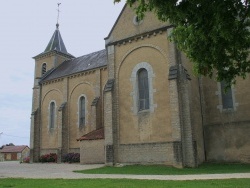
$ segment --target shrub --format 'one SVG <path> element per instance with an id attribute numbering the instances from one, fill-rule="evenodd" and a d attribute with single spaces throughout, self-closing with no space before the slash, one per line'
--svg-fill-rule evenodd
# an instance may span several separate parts
<path id="1" fill-rule="evenodd" d="M 28 156 L 29 157 L 25 157 L 23 160 L 24 163 L 29 163 L 30 161 L 30 157 Z"/>
<path id="2" fill-rule="evenodd" d="M 57 162 L 57 154 L 55 153 L 51 153 L 49 154 L 41 155 L 39 159 L 39 162 L 45 163 L 46 162 Z"/>
<path id="3" fill-rule="evenodd" d="M 62 161 L 64 162 L 75 163 L 79 163 L 80 161 L 80 154 L 78 153 L 69 153 L 64 155 L 63 154 Z"/>

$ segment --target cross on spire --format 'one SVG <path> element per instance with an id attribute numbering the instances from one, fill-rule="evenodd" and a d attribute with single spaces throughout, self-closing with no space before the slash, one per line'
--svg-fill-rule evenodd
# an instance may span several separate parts
<path id="1" fill-rule="evenodd" d="M 62 3 L 57 3 L 58 7 L 57 11 L 58 11 L 57 19 L 57 23 L 56 26 L 58 30 L 59 27 L 59 17 L 60 11 L 59 7 L 61 4 Z"/>

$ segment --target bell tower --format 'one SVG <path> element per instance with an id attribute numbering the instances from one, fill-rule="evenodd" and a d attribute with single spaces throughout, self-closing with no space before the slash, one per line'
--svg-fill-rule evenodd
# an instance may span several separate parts
<path id="1" fill-rule="evenodd" d="M 41 99 L 40 92 L 42 87 L 39 82 L 48 75 L 62 63 L 67 60 L 74 58 L 75 57 L 67 52 L 67 51 L 59 30 L 59 22 L 58 24 L 59 16 L 59 7 L 60 3 L 58 3 L 58 14 L 56 28 L 47 46 L 43 52 L 34 57 L 35 61 L 34 82 L 33 88 L 32 109 L 31 119 L 30 136 L 30 162 L 38 162 L 40 154 L 40 105 Z"/>
<path id="2" fill-rule="evenodd" d="M 56 29 L 53 34 L 47 46 L 43 52 L 34 57 L 35 61 L 35 79 L 39 79 L 43 77 L 45 73 L 54 69 L 62 63 L 63 61 L 68 60 L 74 58 L 74 56 L 73 56 L 67 52 L 66 48 L 60 33 L 59 28 L 59 14 L 60 12 L 59 7 L 61 3 L 58 3 L 58 14 L 57 18 Z"/>

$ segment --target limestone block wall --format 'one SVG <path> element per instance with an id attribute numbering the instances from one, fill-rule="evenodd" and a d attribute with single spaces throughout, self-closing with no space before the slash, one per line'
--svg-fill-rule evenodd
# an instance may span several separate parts
<path id="1" fill-rule="evenodd" d="M 49 153 L 54 153 L 58 154 L 58 149 L 56 148 L 52 149 L 48 148 L 44 148 L 43 150 L 43 147 L 40 151 L 40 157 L 42 155 L 51 154 Z M 38 162 L 38 161 L 37 160 L 37 162 Z"/>
<path id="2" fill-rule="evenodd" d="M 68 113 L 69 119 L 68 123 L 69 129 L 69 148 L 73 149 L 74 148 L 79 148 L 80 146 L 76 139 L 80 138 L 82 135 L 87 134 L 87 133 L 92 131 L 93 127 L 91 123 L 91 104 L 95 97 L 94 86 L 92 79 L 94 80 L 94 74 L 89 74 L 91 75 L 75 78 L 71 78 L 69 81 L 69 109 Z M 81 96 L 85 96 L 85 124 L 83 127 L 79 127 L 79 100 Z"/>
<path id="3" fill-rule="evenodd" d="M 53 68 L 54 66 L 53 62 L 54 58 L 54 56 L 46 56 L 48 57 L 41 58 L 36 60 L 35 72 L 34 76 L 36 77 L 34 78 L 40 78 L 42 75 L 42 66 L 45 62 L 46 64 L 46 69 L 47 71 Z"/>
<path id="4" fill-rule="evenodd" d="M 54 149 L 58 148 L 58 131 L 60 131 L 58 126 L 59 124 L 60 119 L 59 118 L 59 114 L 58 110 L 63 103 L 63 96 L 62 92 L 63 84 L 62 80 L 60 81 L 48 84 L 44 84 L 42 88 L 41 105 L 41 122 L 40 126 L 41 132 L 40 143 L 41 141 L 41 146 L 40 146 L 42 150 L 47 149 Z M 55 117 L 54 128 L 51 129 L 49 123 L 50 107 L 50 103 L 52 102 L 56 103 L 55 104 Z"/>
<path id="5" fill-rule="evenodd" d="M 62 123 L 61 132 L 62 130 L 60 137 L 61 135 L 61 144 L 62 152 L 61 150 L 62 155 L 63 157 L 63 155 L 68 153 L 69 149 L 69 139 L 68 122 L 68 103 L 65 103 L 65 106 L 62 108 L 61 117 L 62 115 L 61 119 Z"/>
<path id="6" fill-rule="evenodd" d="M 173 157 L 173 143 L 169 142 L 164 142 L 160 143 L 151 143 L 131 144 L 123 144 L 119 145 L 118 154 L 119 152 L 118 159 L 117 163 L 121 163 L 148 164 L 163 164 L 172 165 Z"/>
<path id="7" fill-rule="evenodd" d="M 168 47 L 167 44 L 166 33 L 162 33 L 142 40 L 130 43 L 120 46 L 116 46 L 115 51 L 116 49 L 116 85 L 115 89 L 117 93 L 117 108 L 116 112 L 118 121 L 118 135 L 120 144 L 144 143 L 151 142 L 163 142 L 172 140 L 170 123 L 168 83 L 168 68 L 169 70 L 167 55 L 166 51 Z M 150 110 L 139 111 L 137 105 L 137 99 L 138 97 L 136 81 L 137 74 L 135 73 L 141 68 L 146 68 L 149 76 Z M 165 43 L 161 41 L 166 41 Z"/>
<path id="8" fill-rule="evenodd" d="M 134 10 L 128 6 L 126 6 L 121 13 L 121 14 L 118 18 L 116 23 L 114 25 L 113 30 L 112 28 L 110 35 L 106 38 L 108 38 L 106 42 L 111 42 L 118 41 L 122 39 L 134 36 L 138 34 L 144 33 L 152 30 L 153 27 L 153 29 L 163 27 L 170 24 L 162 22 L 160 22 L 154 14 L 155 13 L 147 13 L 143 21 L 139 22 L 141 24 L 137 24 L 135 20 L 136 18 L 136 14 Z"/>
<path id="9" fill-rule="evenodd" d="M 41 127 L 40 137 L 39 141 L 41 144 L 37 148 L 41 147 L 41 154 L 45 154 L 51 152 L 61 154 L 72 152 L 80 153 L 80 146 L 76 139 L 87 133 L 96 129 L 98 123 L 99 127 L 103 126 L 102 94 L 102 90 L 107 77 L 107 72 L 105 67 L 103 68 L 89 71 L 84 73 L 80 73 L 67 77 L 49 81 L 42 84 L 41 95 L 41 118 L 39 118 Z M 86 125 L 82 128 L 79 127 L 79 98 L 84 95 L 86 99 Z M 49 127 L 49 106 L 52 101 L 56 103 L 56 115 L 55 126 L 52 131 Z M 96 108 L 96 110 L 91 110 L 91 105 L 95 98 L 99 98 Z"/>
<path id="10" fill-rule="evenodd" d="M 116 108 L 115 113 L 117 120 L 117 139 L 114 140 L 117 144 L 116 153 L 116 162 L 121 163 L 163 163 L 172 164 L 173 156 L 173 144 L 169 143 L 172 141 L 172 130 L 170 122 L 169 101 L 170 103 L 168 88 L 169 90 L 168 73 L 169 65 L 167 52 L 168 48 L 167 41 L 167 35 L 164 31 L 155 35 L 125 44 L 115 46 L 115 72 L 116 81 L 115 90 L 117 94 L 115 98 L 116 104 L 114 107 Z M 137 97 L 138 97 L 136 81 L 137 76 L 136 72 L 141 68 L 147 69 L 149 77 L 150 109 L 143 111 L 138 111 Z"/>
<path id="11" fill-rule="evenodd" d="M 42 66 L 45 62 L 46 66 L 46 69 L 47 71 L 53 68 L 58 66 L 63 62 L 66 60 L 70 59 L 69 58 L 55 53 L 56 52 L 53 52 L 43 57 L 39 58 L 36 59 L 35 74 L 35 78 L 43 76 L 42 75 Z"/>
<path id="12" fill-rule="evenodd" d="M 80 157 L 80 163 L 83 164 L 94 164 L 105 163 L 105 154 L 104 143 L 105 143 L 104 139 L 99 139 L 101 140 L 86 140 L 80 141 L 80 152 L 81 150 Z"/>
<path id="13" fill-rule="evenodd" d="M 220 84 L 214 81 L 207 78 L 203 78 L 202 81 L 203 94 L 204 98 L 203 104 L 205 120 L 204 124 L 205 132 L 205 142 L 207 161 L 230 162 L 243 162 L 250 163 L 250 151 L 249 147 L 250 141 L 249 137 L 250 133 L 250 118 L 249 114 L 250 104 L 250 91 L 248 86 L 250 82 L 249 75 L 245 80 L 237 79 L 236 85 L 232 86 L 233 102 L 233 109 L 222 109 L 221 96 Z"/>
<path id="14" fill-rule="evenodd" d="M 206 147 L 207 159 L 208 161 L 225 162 L 235 162 L 250 163 L 250 141 L 249 137 L 250 131 L 250 122 L 234 122 L 236 123 L 224 124 L 218 124 L 206 126 L 205 131 Z"/>
<path id="15" fill-rule="evenodd" d="M 205 159 L 204 142 L 203 133 L 203 124 L 202 117 L 203 119 L 202 98 L 202 92 L 200 84 L 201 84 L 200 81 L 199 77 L 194 74 L 193 68 L 193 64 L 189 60 L 183 53 L 179 52 L 179 57 L 182 64 L 184 69 L 186 69 L 190 79 L 188 82 L 187 90 L 188 94 L 188 98 L 185 100 L 188 100 L 190 104 L 190 115 L 191 121 L 193 142 L 196 155 L 196 159 L 198 164 L 202 163 Z"/>
<path id="16" fill-rule="evenodd" d="M 40 117 L 41 111 L 39 107 L 37 110 L 32 113 L 31 119 L 31 123 L 30 146 L 30 161 L 33 162 L 37 162 L 39 161 L 40 151 L 40 132 Z"/>

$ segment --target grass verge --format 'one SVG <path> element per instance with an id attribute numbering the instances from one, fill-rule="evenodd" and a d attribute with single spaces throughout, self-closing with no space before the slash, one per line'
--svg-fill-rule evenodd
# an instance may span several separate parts
<path id="1" fill-rule="evenodd" d="M 190 168 L 178 169 L 176 168 L 163 165 L 131 165 L 120 167 L 102 167 L 102 168 L 86 170 L 74 171 L 75 172 L 87 174 L 124 174 L 145 175 L 177 175 L 198 174 L 214 174 L 235 173 L 245 173 L 250 172 L 250 164 L 210 164 L 206 163 L 201 165 L 197 168 Z"/>
<path id="2" fill-rule="evenodd" d="M 166 188 L 164 187 L 173 188 L 180 187 L 191 188 L 195 187 L 210 188 L 249 188 L 250 183 L 250 179 L 240 179 L 218 180 L 205 180 L 183 181 L 168 181 L 146 180 L 141 180 L 119 179 L 79 179 L 75 180 L 55 179 L 0 179 L 0 188 L 8 188 L 12 187 L 17 188 L 45 188 L 43 187 L 50 188 L 76 188 L 81 187 L 88 188 L 86 187 L 95 188 L 99 187 L 108 188 L 138 188 L 142 187 L 143 188 Z"/>

